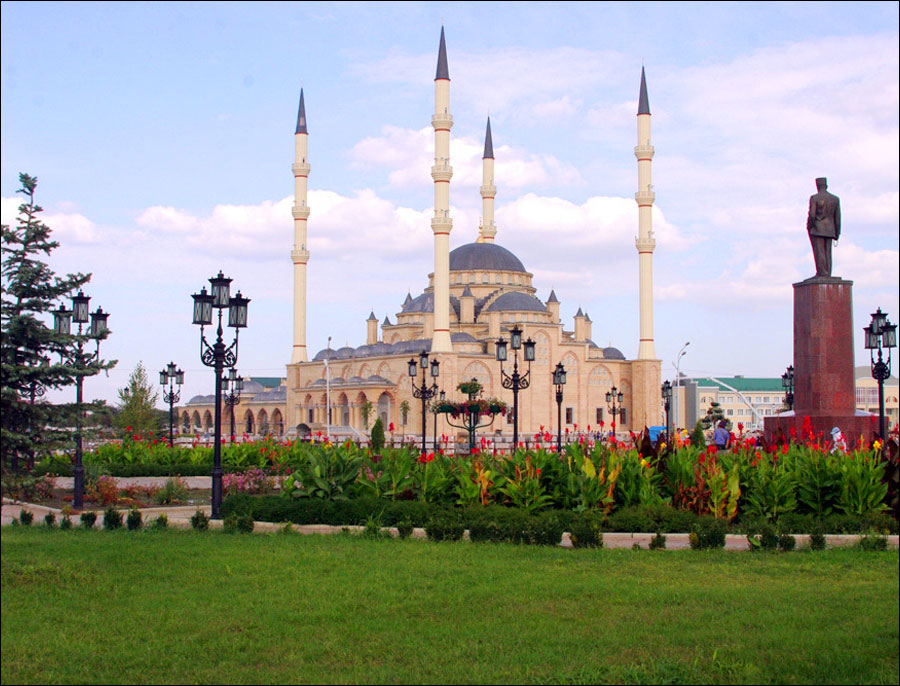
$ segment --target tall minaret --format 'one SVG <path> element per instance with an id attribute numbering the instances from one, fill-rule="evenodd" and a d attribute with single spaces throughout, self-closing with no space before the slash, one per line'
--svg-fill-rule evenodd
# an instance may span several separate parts
<path id="1" fill-rule="evenodd" d="M 292 210 L 294 221 L 294 244 L 291 256 L 294 267 L 294 308 L 292 364 L 308 361 L 306 342 L 306 273 L 309 254 L 307 247 L 307 220 L 310 212 L 307 203 L 307 183 L 310 166 L 308 162 L 308 136 L 303 89 L 301 89 L 299 108 L 295 137 L 295 162 L 292 166 L 295 182 L 295 198 Z"/>
<path id="2" fill-rule="evenodd" d="M 493 243 L 497 230 L 494 221 L 494 199 L 496 195 L 496 188 L 494 184 L 494 160 L 490 122 L 488 116 L 483 159 L 483 182 L 480 191 L 483 201 L 483 212 L 482 222 L 479 228 L 479 237 L 477 242 L 484 242 Z"/>
<path id="3" fill-rule="evenodd" d="M 639 233 L 636 239 L 636 245 L 639 255 L 640 331 L 640 340 L 637 359 L 656 359 L 653 332 L 653 299 L 652 256 L 655 246 L 652 228 L 652 208 L 655 198 L 651 177 L 651 162 L 655 151 L 651 143 L 651 118 L 646 86 L 645 73 L 642 66 L 642 71 L 637 119 L 638 133 L 638 145 L 633 149 L 638 162 L 638 190 L 635 195 L 639 210 Z"/>
<path id="4" fill-rule="evenodd" d="M 435 82 L 435 113 L 432 118 L 432 124 L 435 131 L 435 158 L 431 173 L 435 183 L 434 215 L 431 224 L 434 235 L 434 329 L 431 352 L 452 352 L 450 332 L 449 265 L 449 235 L 452 229 L 452 220 L 449 214 L 449 185 L 453 170 L 449 163 L 450 130 L 453 123 L 449 110 L 449 90 L 450 82 L 444 33 L 442 26 Z"/>

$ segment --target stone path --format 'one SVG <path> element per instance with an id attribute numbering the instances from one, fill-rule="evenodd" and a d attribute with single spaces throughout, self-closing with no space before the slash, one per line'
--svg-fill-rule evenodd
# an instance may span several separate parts
<path id="1" fill-rule="evenodd" d="M 199 509 L 210 516 L 210 506 L 189 506 L 141 508 L 145 525 L 149 524 L 160 514 L 166 514 L 169 527 L 189 529 L 191 516 Z M 17 519 L 22 509 L 27 509 L 34 514 L 34 526 L 43 526 L 43 518 L 49 512 L 53 512 L 59 521 L 63 515 L 60 510 L 40 505 L 18 502 L 3 498 L 0 522 L 5 526 L 10 525 L 13 519 Z M 605 548 L 632 548 L 636 544 L 646 550 L 654 534 L 640 533 L 618 533 L 604 532 L 603 543 Z M 364 526 L 292 525 L 293 530 L 302 534 L 337 534 L 346 529 L 355 532 L 362 532 Z M 689 534 L 683 533 L 666 534 L 666 550 L 689 549 Z M 826 535 L 827 547 L 853 546 L 860 537 L 856 535 Z M 727 535 L 725 549 L 733 551 L 749 550 L 749 545 L 745 535 Z M 283 524 L 267 522 L 255 522 L 254 532 L 277 532 L 283 528 Z M 796 535 L 798 548 L 807 547 L 810 538 L 806 535 Z M 900 537 L 892 535 L 887 537 L 889 547 L 900 548 Z M 95 527 L 102 528 L 103 508 L 94 510 L 98 515 Z M 414 538 L 426 538 L 425 530 L 417 527 L 412 534 Z M 562 547 L 572 548 L 569 535 L 565 532 L 561 543 Z M 222 528 L 222 520 L 211 520 L 210 528 Z M 74 526 L 81 526 L 77 515 L 72 518 Z M 208 488 L 210 477 L 190 477 L 199 480 L 206 479 Z M 394 536 L 399 535 L 395 527 L 388 528 Z M 135 477 L 135 479 L 153 479 L 158 477 Z"/>

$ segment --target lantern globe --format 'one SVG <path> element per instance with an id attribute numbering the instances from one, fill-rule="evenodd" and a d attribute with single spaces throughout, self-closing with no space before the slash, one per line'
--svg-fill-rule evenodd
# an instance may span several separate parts
<path id="1" fill-rule="evenodd" d="M 82 324 L 88 322 L 88 313 L 90 297 L 86 296 L 80 289 L 78 294 L 72 298 L 73 320 L 75 323 Z"/>
<path id="2" fill-rule="evenodd" d="M 514 326 L 510 332 L 510 346 L 513 350 L 517 350 L 521 348 L 522 342 L 522 330 L 518 326 Z"/>
<path id="3" fill-rule="evenodd" d="M 168 374 L 166 370 L 163 370 L 159 372 L 159 381 L 160 385 L 164 386 L 167 384 L 168 380 Z"/>
<path id="4" fill-rule="evenodd" d="M 238 391 L 242 391 L 244 386 L 244 380 L 242 376 L 239 376 L 235 381 L 235 387 Z"/>
<path id="5" fill-rule="evenodd" d="M 237 295 L 229 299 L 229 326 L 235 328 L 246 328 L 248 317 L 248 304 L 251 300 L 243 297 L 239 290 Z"/>
<path id="6" fill-rule="evenodd" d="M 430 372 L 432 377 L 436 379 L 439 375 L 439 362 L 435 359 L 433 359 L 430 364 Z"/>
<path id="7" fill-rule="evenodd" d="M 72 312 L 66 309 L 64 304 L 61 305 L 59 310 L 53 311 L 54 319 L 54 329 L 57 334 L 69 335 L 71 332 L 71 324 Z"/>
<path id="8" fill-rule="evenodd" d="M 418 366 L 416 360 L 413 358 L 411 358 L 408 363 L 408 373 L 410 377 L 415 377 L 417 374 L 417 370 Z"/>
<path id="9" fill-rule="evenodd" d="M 535 359 L 535 350 L 536 346 L 535 341 L 529 338 L 524 343 L 524 359 L 529 362 L 533 362 Z"/>
<path id="10" fill-rule="evenodd" d="M 178 369 L 175 374 L 176 384 L 180 386 L 181 385 L 183 385 L 184 381 L 184 371 L 180 369 Z"/>
<path id="11" fill-rule="evenodd" d="M 883 328 L 887 322 L 887 316 L 885 312 L 884 314 L 879 306 L 876 312 L 871 314 L 872 320 L 871 324 L 872 332 L 877 335 L 881 335 Z"/>
<path id="12" fill-rule="evenodd" d="M 213 306 L 219 309 L 223 309 L 230 306 L 230 284 L 232 279 L 225 277 L 221 270 L 218 275 L 209 279 L 211 286 L 211 291 L 213 298 Z"/>
<path id="13" fill-rule="evenodd" d="M 102 308 L 99 308 L 90 315 L 91 319 L 90 335 L 93 337 L 101 337 L 107 330 L 107 320 L 110 314 L 102 312 Z"/>
<path id="14" fill-rule="evenodd" d="M 496 343 L 496 360 L 502 362 L 507 360 L 508 356 L 507 341 L 501 337 Z"/>
<path id="15" fill-rule="evenodd" d="M 878 349 L 880 346 L 880 334 L 873 331 L 873 327 L 871 326 L 864 327 L 865 343 L 865 348 L 872 350 Z"/>
<path id="16" fill-rule="evenodd" d="M 193 323 L 200 326 L 210 325 L 212 322 L 212 312 L 213 296 L 208 293 L 204 286 L 199 293 L 191 295 L 194 301 L 194 306 Z"/>
<path id="17" fill-rule="evenodd" d="M 888 322 L 883 326 L 882 337 L 882 344 L 884 348 L 891 349 L 897 346 L 896 337 L 896 331 L 897 325 Z"/>

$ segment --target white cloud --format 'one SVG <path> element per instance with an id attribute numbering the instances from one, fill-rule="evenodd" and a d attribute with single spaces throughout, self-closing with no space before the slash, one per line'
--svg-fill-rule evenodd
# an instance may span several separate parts
<path id="1" fill-rule="evenodd" d="M 60 205 L 68 211 L 46 212 L 39 214 L 37 218 L 52 229 L 51 239 L 56 241 L 83 244 L 96 244 L 102 239 L 102 230 L 92 221 L 82 214 L 72 211 L 76 206 L 72 203 L 65 203 Z M 10 197 L 3 197 L 0 212 L 2 216 L 2 223 L 14 226 L 18 220 L 18 207 L 22 202 L 22 198 Z"/>

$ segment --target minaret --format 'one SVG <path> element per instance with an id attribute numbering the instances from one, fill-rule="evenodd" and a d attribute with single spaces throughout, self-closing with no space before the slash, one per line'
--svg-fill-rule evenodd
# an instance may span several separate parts
<path id="1" fill-rule="evenodd" d="M 303 89 L 301 89 L 297 123 L 295 134 L 295 162 L 292 166 L 295 182 L 295 198 L 292 210 L 294 221 L 294 244 L 291 256 L 294 267 L 294 308 L 292 364 L 308 361 L 306 342 L 306 274 L 309 255 L 307 248 L 307 220 L 310 212 L 307 203 L 307 182 L 310 169 L 308 162 L 308 136 Z"/>
<path id="2" fill-rule="evenodd" d="M 653 331 L 653 299 L 652 256 L 655 246 L 652 228 L 652 208 L 655 198 L 651 177 L 651 162 L 655 151 L 651 143 L 651 118 L 646 86 L 645 73 L 642 66 L 642 71 L 637 119 L 638 133 L 638 145 L 633 149 L 638 162 L 638 191 L 634 194 L 639 210 L 639 233 L 636 239 L 636 245 L 639 255 L 640 340 L 637 359 L 656 359 Z"/>
<path id="3" fill-rule="evenodd" d="M 452 220 L 449 215 L 449 187 L 452 171 L 449 152 L 450 132 L 453 122 L 449 110 L 449 90 L 450 82 L 445 43 L 444 30 L 442 26 L 435 82 L 435 113 L 432 118 L 432 124 L 435 131 L 435 160 L 431 172 L 435 185 L 434 215 L 431 224 L 434 235 L 434 329 L 431 352 L 452 352 L 450 332 L 449 265 L 449 235 L 452 229 Z"/>
<path id="4" fill-rule="evenodd" d="M 496 188 L 494 184 L 494 160 L 490 122 L 488 116 L 483 159 L 483 182 L 480 191 L 483 201 L 483 212 L 482 222 L 479 228 L 479 237 L 477 242 L 484 242 L 493 243 L 497 230 L 494 221 L 494 199 L 496 195 Z"/>

